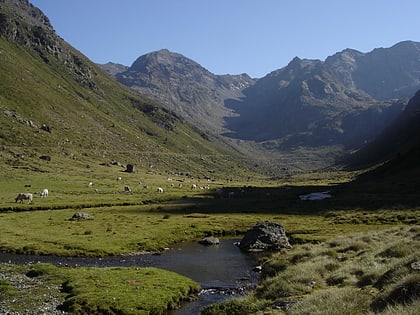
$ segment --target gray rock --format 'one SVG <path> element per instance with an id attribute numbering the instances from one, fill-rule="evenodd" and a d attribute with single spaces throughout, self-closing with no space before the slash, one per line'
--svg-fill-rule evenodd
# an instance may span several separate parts
<path id="1" fill-rule="evenodd" d="M 136 171 L 135 166 L 132 164 L 127 164 L 125 172 L 132 173 Z"/>
<path id="2" fill-rule="evenodd" d="M 286 235 L 284 227 L 280 224 L 275 222 L 269 222 L 267 221 L 256 224 L 252 229 L 248 230 L 239 244 L 239 247 L 243 250 L 252 252 L 261 251 L 272 251 L 279 250 L 283 248 L 291 249 L 291 246 Z"/>
<path id="3" fill-rule="evenodd" d="M 92 220 L 93 218 L 93 216 L 87 213 L 83 212 L 78 212 L 74 214 L 73 215 L 71 219 L 74 220 Z"/>
<path id="4" fill-rule="evenodd" d="M 207 246 L 219 245 L 220 244 L 220 240 L 218 238 L 214 237 L 206 237 L 199 241 L 199 245 L 200 244 Z"/>

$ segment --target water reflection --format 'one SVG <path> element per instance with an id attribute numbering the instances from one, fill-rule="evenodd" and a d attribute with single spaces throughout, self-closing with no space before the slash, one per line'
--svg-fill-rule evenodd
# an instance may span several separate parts
<path id="1" fill-rule="evenodd" d="M 199 314 L 201 308 L 206 305 L 239 296 L 245 293 L 247 289 L 256 285 L 260 275 L 252 271 L 256 263 L 255 257 L 244 253 L 234 244 L 235 240 L 221 240 L 218 246 L 204 246 L 194 242 L 181 243 L 160 255 L 144 255 L 118 256 L 103 258 L 91 258 L 44 256 L 20 255 L 0 253 L 0 262 L 19 264 L 42 262 L 51 263 L 60 266 L 122 267 L 136 266 L 143 267 L 155 267 L 170 270 L 186 276 L 200 283 L 203 289 L 200 293 L 198 301 L 188 303 L 171 314 L 182 315 L 186 314 L 190 315 Z"/>

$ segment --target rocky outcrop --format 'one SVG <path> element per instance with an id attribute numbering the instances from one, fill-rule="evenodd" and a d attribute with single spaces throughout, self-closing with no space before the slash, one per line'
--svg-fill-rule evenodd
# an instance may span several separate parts
<path id="1" fill-rule="evenodd" d="M 0 0 L 0 35 L 4 36 L 12 42 L 22 46 L 38 55 L 46 63 L 50 65 L 54 65 L 58 62 L 65 67 L 79 84 L 91 88 L 96 88 L 96 83 L 93 81 L 96 74 L 95 70 L 89 65 L 88 59 L 72 48 L 57 35 L 48 18 L 44 13 L 26 0 Z"/>
<path id="2" fill-rule="evenodd" d="M 83 212 L 78 212 L 74 214 L 73 215 L 71 219 L 72 220 L 92 220 L 93 218 L 94 217 L 90 214 Z"/>
<path id="3" fill-rule="evenodd" d="M 229 99 L 236 99 L 243 97 L 242 90 L 256 82 L 246 74 L 234 75 L 215 75 L 196 62 L 180 54 L 172 52 L 166 49 L 162 49 L 139 57 L 131 66 L 123 71 L 122 66 L 115 70 L 115 65 L 108 64 L 100 66 L 110 73 L 114 72 L 114 76 L 119 82 L 160 102 L 164 107 L 205 130 L 219 133 L 224 127 L 223 117 L 231 115 L 231 111 L 224 106 L 224 100 Z"/>
<path id="4" fill-rule="evenodd" d="M 220 244 L 220 240 L 218 238 L 214 237 L 205 237 L 199 241 L 199 244 L 206 246 L 211 246 L 218 245 Z"/>
<path id="5" fill-rule="evenodd" d="M 345 51 L 326 61 L 301 59 L 296 57 L 285 67 L 275 71 L 260 79 L 253 85 L 242 92 L 247 96 L 241 99 L 229 101 L 225 104 L 237 114 L 225 118 L 226 128 L 231 131 L 224 135 L 234 138 L 257 141 L 263 143 L 271 148 L 290 149 L 297 145 L 311 147 L 330 145 L 343 145 L 347 148 L 359 147 L 364 143 L 372 139 L 403 110 L 405 103 L 390 99 L 378 100 L 363 89 L 350 70 L 359 65 L 357 58 L 361 58 L 365 54 Z M 399 63 L 396 58 L 394 64 Z M 407 96 L 403 92 L 400 96 Z"/>
<path id="6" fill-rule="evenodd" d="M 101 68 L 110 74 L 110 75 L 115 76 L 120 73 L 125 71 L 128 70 L 129 67 L 121 64 L 109 62 L 105 64 L 98 64 Z"/>
<path id="7" fill-rule="evenodd" d="M 274 251 L 279 250 L 284 248 L 288 249 L 292 247 L 291 246 L 286 235 L 284 227 L 280 223 L 266 221 L 257 224 L 251 229 L 247 231 L 243 238 L 240 242 L 238 246 L 243 250 L 251 252 L 266 251 Z"/>

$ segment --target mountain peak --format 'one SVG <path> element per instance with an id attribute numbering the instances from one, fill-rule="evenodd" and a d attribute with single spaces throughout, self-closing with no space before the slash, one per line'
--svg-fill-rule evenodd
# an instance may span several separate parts
<path id="1" fill-rule="evenodd" d="M 135 61 L 130 68 L 130 70 L 136 71 L 144 73 L 149 73 L 157 71 L 163 71 L 169 73 L 173 71 L 185 73 L 193 71 L 199 69 L 206 71 L 204 68 L 197 63 L 181 54 L 172 52 L 167 49 L 162 49 L 141 56 Z"/>

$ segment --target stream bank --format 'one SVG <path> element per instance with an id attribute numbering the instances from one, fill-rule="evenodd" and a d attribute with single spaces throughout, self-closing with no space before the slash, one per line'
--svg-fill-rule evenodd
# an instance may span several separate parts
<path id="1" fill-rule="evenodd" d="M 260 275 L 252 271 L 257 263 L 256 257 L 245 253 L 233 244 L 238 240 L 230 239 L 228 240 L 221 240 L 218 246 L 204 246 L 194 242 L 187 242 L 178 244 L 173 248 L 164 252 L 160 255 L 144 254 L 138 255 L 116 256 L 101 258 L 79 257 L 35 256 L 0 253 L 0 263 L 27 264 L 40 262 L 53 264 L 57 266 L 70 266 L 75 267 L 79 266 L 96 267 L 155 267 L 172 271 L 188 277 L 199 283 L 202 288 L 197 301 L 185 303 L 182 308 L 170 313 L 174 315 L 199 314 L 201 307 L 243 295 L 251 288 L 255 287 L 259 280 Z"/>

